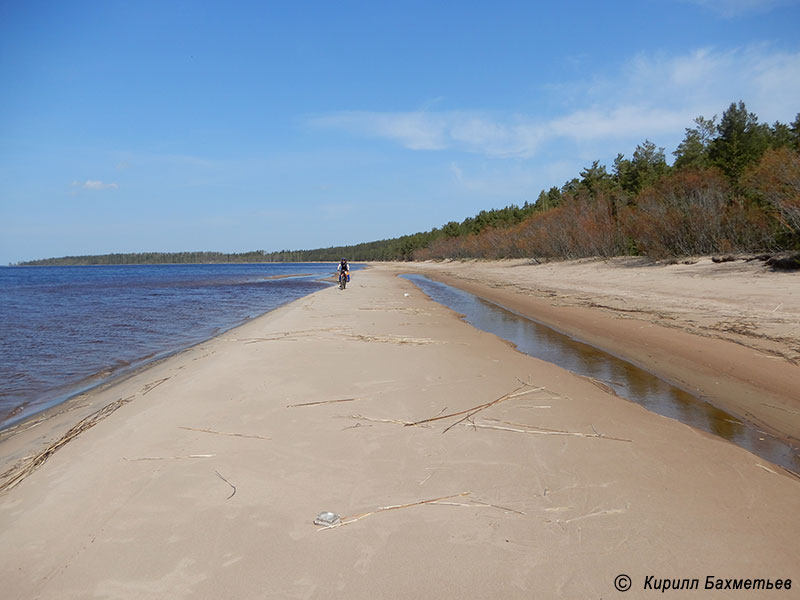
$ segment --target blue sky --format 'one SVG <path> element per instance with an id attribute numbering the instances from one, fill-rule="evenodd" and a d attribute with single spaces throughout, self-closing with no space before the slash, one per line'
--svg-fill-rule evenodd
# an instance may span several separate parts
<path id="1" fill-rule="evenodd" d="M 720 115 L 731 102 L 741 100 L 765 122 L 791 122 L 800 110 L 800 3 L 796 0 L 651 0 L 592 2 L 315 2 L 12 2 L 0 0 L 0 264 L 54 256 L 144 251 L 294 249 L 356 243 L 421 231 L 489 209 L 535 200 L 540 190 L 561 185 L 596 160 L 610 166 L 618 152 L 630 156 L 637 144 L 649 139 L 671 154 L 696 116 Z"/>

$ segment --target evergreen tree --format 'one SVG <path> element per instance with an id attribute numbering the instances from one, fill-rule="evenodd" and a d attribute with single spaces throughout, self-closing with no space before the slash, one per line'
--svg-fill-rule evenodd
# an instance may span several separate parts
<path id="1" fill-rule="evenodd" d="M 594 161 L 591 166 L 586 168 L 581 171 L 581 185 L 594 197 L 603 192 L 611 190 L 615 186 L 615 181 L 611 174 L 606 171 L 605 165 L 600 165 L 598 161 Z"/>
<path id="2" fill-rule="evenodd" d="M 769 131 L 769 147 L 774 149 L 783 147 L 788 148 L 794 148 L 794 135 L 790 126 L 776 121 Z"/>
<path id="3" fill-rule="evenodd" d="M 654 143 L 647 140 L 642 144 L 638 145 L 634 152 L 632 160 L 625 159 L 623 154 L 619 154 L 615 160 L 614 170 L 617 181 L 621 188 L 632 195 L 636 195 L 643 189 L 653 184 L 661 177 L 667 173 L 669 169 L 665 159 L 664 148 L 657 148 Z"/>
<path id="4" fill-rule="evenodd" d="M 732 103 L 724 113 L 717 128 L 717 136 L 712 142 L 709 149 L 709 156 L 711 164 L 717 167 L 726 175 L 732 183 L 736 184 L 747 166 L 756 163 L 769 145 L 769 126 L 759 125 L 756 114 L 747 112 L 744 102 Z"/>
<path id="5" fill-rule="evenodd" d="M 695 119 L 696 128 L 686 128 L 684 139 L 673 153 L 676 158 L 674 165 L 675 169 L 694 168 L 705 168 L 710 166 L 709 147 L 716 134 L 716 116 L 709 119 L 700 116 Z"/>
<path id="6" fill-rule="evenodd" d="M 790 125 L 790 130 L 792 134 L 792 143 L 793 147 L 796 151 L 800 152 L 800 113 L 798 113 L 794 121 Z"/>
<path id="7" fill-rule="evenodd" d="M 551 187 L 546 193 L 543 189 L 540 193 L 533 207 L 536 212 L 543 212 L 559 206 L 562 200 L 562 194 L 558 187 Z"/>

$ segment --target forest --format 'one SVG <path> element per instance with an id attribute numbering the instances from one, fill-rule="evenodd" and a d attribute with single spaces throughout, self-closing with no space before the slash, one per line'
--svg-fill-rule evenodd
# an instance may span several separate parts
<path id="1" fill-rule="evenodd" d="M 441 237 L 414 251 L 413 259 L 534 257 L 562 259 L 596 256 L 643 255 L 654 259 L 720 253 L 755 253 L 789 251 L 800 249 L 800 113 L 792 124 L 760 124 L 756 115 L 747 111 L 743 102 L 731 104 L 720 119 L 697 117 L 674 152 L 674 164 L 667 164 L 664 150 L 647 140 L 635 148 L 631 159 L 618 154 L 610 171 L 596 161 L 561 187 L 540 192 L 531 215 L 519 224 L 488 227 L 474 234 Z"/>
<path id="2" fill-rule="evenodd" d="M 668 164 L 664 149 L 647 140 L 636 147 L 630 159 L 619 153 L 610 169 L 596 161 L 561 186 L 541 191 L 534 202 L 483 211 L 461 222 L 452 221 L 430 231 L 354 245 L 306 250 L 234 253 L 200 252 L 116 254 L 57 258 L 20 263 L 27 265 L 78 264 L 126 264 L 333 261 L 345 256 L 352 261 L 373 261 L 481 258 L 485 259 L 518 258 L 569 259 L 583 257 L 633 255 L 659 259 L 720 253 L 765 253 L 800 251 L 800 112 L 791 124 L 764 124 L 740 102 L 731 104 L 720 118 L 698 116 L 673 153 L 674 163 Z"/>

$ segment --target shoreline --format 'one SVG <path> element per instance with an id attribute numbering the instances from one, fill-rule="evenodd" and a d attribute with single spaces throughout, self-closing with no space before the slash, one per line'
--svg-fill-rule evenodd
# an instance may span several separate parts
<path id="1" fill-rule="evenodd" d="M 625 572 L 639 590 L 647 577 L 746 577 L 798 579 L 800 481 L 729 442 L 655 414 L 554 365 L 524 355 L 496 336 L 477 330 L 386 268 L 370 268 L 355 275 L 345 291 L 329 287 L 280 307 L 96 393 L 84 410 L 101 415 L 17 485 L 0 496 L 0 573 L 9 595 L 20 598 L 258 597 L 340 598 L 473 597 L 612 597 L 615 577 Z M 341 525 L 322 530 L 312 522 L 324 510 L 341 515 Z M 49 425 L 26 431 L 28 444 L 47 444 Z M 12 443 L 25 441 L 19 436 L 0 443 L 3 460 L 9 460 Z M 75 425 L 75 415 L 61 416 Z"/>
<path id="2" fill-rule="evenodd" d="M 27 397 L 21 404 L 5 409 L 0 418 L 0 440 L 7 431 L 54 412 L 61 412 L 60 407 L 68 407 L 71 400 L 89 393 L 101 386 L 113 385 L 117 381 L 136 373 L 140 370 L 192 347 L 212 339 L 282 306 L 293 299 L 288 299 L 277 305 L 232 323 L 220 324 L 203 336 L 186 335 L 184 340 L 172 339 L 172 344 L 162 344 L 162 347 L 151 346 L 145 354 L 124 360 L 115 359 L 104 364 L 98 363 L 97 371 L 84 375 L 78 380 L 57 385 L 52 388 Z M 298 273 L 264 276 L 262 281 L 276 281 L 293 278 L 314 277 L 321 283 L 330 284 L 330 274 Z M 173 265 L 69 265 L 90 267 L 101 266 L 188 266 L 177 263 Z"/>
<path id="3" fill-rule="evenodd" d="M 800 351 L 800 315 L 794 317 L 796 338 L 782 348 L 747 345 L 748 340 L 719 338 L 708 330 L 700 331 L 681 322 L 681 315 L 669 314 L 669 319 L 657 318 L 656 310 L 629 297 L 620 299 L 610 292 L 614 277 L 622 271 L 653 270 L 658 266 L 626 266 L 624 260 L 583 260 L 531 265 L 526 261 L 466 261 L 462 263 L 393 263 L 392 270 L 419 273 L 474 294 L 515 313 L 623 359 L 796 447 L 800 444 L 800 369 L 795 358 Z M 544 268 L 556 272 L 571 269 L 586 278 L 586 283 L 572 281 L 567 294 L 553 278 L 536 277 Z M 596 280 L 586 275 L 599 263 L 607 267 L 601 276 L 609 278 L 605 289 L 598 289 Z M 786 277 L 792 286 L 785 294 L 797 298 L 800 293 L 800 278 L 780 273 L 775 278 Z M 664 299 L 656 289 L 648 301 L 653 304 Z M 658 273 L 668 284 L 671 274 Z M 782 296 L 774 299 L 777 306 L 786 298 Z M 714 265 L 720 272 L 730 265 Z M 530 271 L 524 277 L 518 273 L 525 270 Z M 677 276 L 673 284 L 682 283 Z"/>
<path id="4" fill-rule="evenodd" d="M 175 358 L 180 356 L 234 331 L 302 299 L 287 300 L 287 301 L 262 313 L 225 328 L 220 329 L 213 335 L 187 345 L 153 355 L 137 363 L 120 368 L 110 376 L 87 386 L 76 386 L 75 390 L 59 395 L 60 400 L 56 400 L 42 409 L 0 427 L 0 449 L 3 449 L 3 444 L 25 433 L 44 424 L 42 429 L 47 431 L 40 439 L 45 437 L 53 441 L 57 440 L 68 432 L 70 428 L 102 411 L 116 400 L 106 396 L 131 379 L 145 375 L 150 371 Z M 17 443 L 16 455 L 35 453 L 37 449 L 36 444 L 21 438 Z M 5 474 L 14 466 L 7 455 L 0 454 L 0 473 Z M 0 491 L 4 484 L 0 474 Z M 328 281 L 330 277 L 323 277 L 319 281 Z M 308 295 L 310 296 L 323 290 L 319 290 Z"/>

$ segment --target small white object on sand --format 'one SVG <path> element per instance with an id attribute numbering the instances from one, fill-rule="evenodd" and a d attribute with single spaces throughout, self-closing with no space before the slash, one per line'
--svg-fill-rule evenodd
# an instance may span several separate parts
<path id="1" fill-rule="evenodd" d="M 331 512 L 325 511 L 318 514 L 314 520 L 314 524 L 320 526 L 326 526 L 330 527 L 336 525 L 341 522 L 341 518 L 338 514 Z"/>

